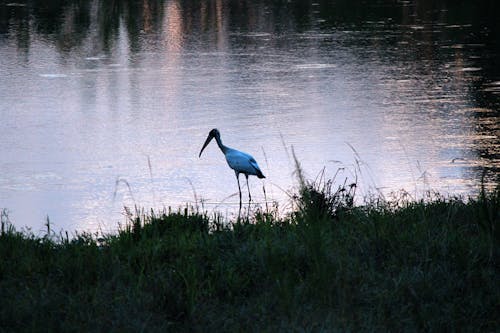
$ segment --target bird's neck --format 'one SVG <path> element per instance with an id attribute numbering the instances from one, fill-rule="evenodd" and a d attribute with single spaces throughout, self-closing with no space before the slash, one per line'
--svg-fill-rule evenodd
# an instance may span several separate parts
<path id="1" fill-rule="evenodd" d="M 219 136 L 215 136 L 216 141 L 219 147 L 224 154 L 226 154 L 226 153 L 228 149 L 229 148 L 225 146 L 222 142 Z"/>

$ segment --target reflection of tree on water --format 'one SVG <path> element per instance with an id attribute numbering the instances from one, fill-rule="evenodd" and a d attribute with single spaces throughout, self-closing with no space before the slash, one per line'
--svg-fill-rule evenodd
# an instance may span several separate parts
<path id="1" fill-rule="evenodd" d="M 410 24 L 448 21 L 454 24 L 471 24 L 476 27 L 488 25 L 493 41 L 498 34 L 500 25 L 496 16 L 500 8 L 500 4 L 496 1 L 467 2 L 422 0 L 395 6 L 393 1 L 378 1 L 370 6 L 363 1 L 341 0 L 332 5 L 330 1 L 249 1 L 207 0 L 203 1 L 173 0 L 96 0 L 92 1 L 78 0 L 35 0 L 17 3 L 3 0 L 0 4 L 0 33 L 7 33 L 12 26 L 22 27 L 27 25 L 37 33 L 63 35 L 69 33 L 75 34 L 76 39 L 82 39 L 88 30 L 92 28 L 92 20 L 97 20 L 97 28 L 103 40 L 110 39 L 117 34 L 120 22 L 124 22 L 131 37 L 136 37 L 141 34 L 159 31 L 169 3 L 176 3 L 180 7 L 187 34 L 192 30 L 220 27 L 220 20 L 226 20 L 233 28 L 244 29 L 254 29 L 259 25 L 268 30 L 293 29 L 302 31 L 313 28 L 326 28 L 345 27 L 353 23 L 360 29 L 360 24 L 369 21 L 382 22 L 389 18 L 395 24 Z M 371 29 L 369 25 L 363 28 Z"/>
<path id="2" fill-rule="evenodd" d="M 30 34 L 51 35 L 50 40 L 54 40 L 61 52 L 69 51 L 74 47 L 80 46 L 89 34 L 97 33 L 100 44 L 103 52 L 108 52 L 112 47 L 120 30 L 120 24 L 123 23 L 129 36 L 132 51 L 140 49 L 140 45 L 137 37 L 141 34 L 161 31 L 160 27 L 163 19 L 163 1 L 145 1 L 141 2 L 124 0 L 116 1 L 77 1 L 65 0 L 55 1 L 30 1 L 25 4 L 11 3 L 0 3 L 0 39 L 16 35 L 18 48 L 22 50 L 29 50 Z"/>
<path id="3" fill-rule="evenodd" d="M 259 32 L 280 35 L 314 30 L 327 33 L 347 31 L 379 31 L 386 38 L 362 41 L 367 45 L 352 44 L 347 46 L 372 48 L 387 58 L 389 49 L 405 49 L 401 42 L 409 44 L 407 53 L 417 61 L 422 57 L 447 60 L 451 51 L 469 61 L 472 55 L 482 69 L 479 80 L 472 82 L 478 92 L 483 91 L 483 85 L 499 79 L 500 69 L 496 61 L 500 54 L 500 20 L 496 17 L 500 9 L 500 2 L 493 0 L 480 1 L 424 0 L 394 4 L 394 0 L 378 1 L 368 4 L 364 1 L 341 0 L 334 3 L 325 0 L 311 1 L 286 1 L 172 0 L 49 0 L 14 1 L 0 0 L 0 41 L 13 37 L 20 52 L 28 52 L 32 40 L 31 33 L 47 36 L 44 40 L 55 43 L 60 52 L 68 52 L 83 45 L 89 37 L 97 53 L 108 53 L 114 48 L 122 29 L 127 35 L 131 53 L 139 52 L 153 43 L 165 43 L 165 34 L 178 37 L 166 39 L 179 49 L 179 38 L 196 45 L 208 37 L 219 48 L 230 43 L 229 31 L 235 33 Z M 451 48 L 470 44 L 483 45 L 470 53 L 460 55 L 464 50 Z M 352 43 L 360 43 L 359 39 L 351 39 Z M 448 44 L 450 48 L 442 48 L 442 44 Z M 496 99 L 497 94 L 489 97 Z"/>

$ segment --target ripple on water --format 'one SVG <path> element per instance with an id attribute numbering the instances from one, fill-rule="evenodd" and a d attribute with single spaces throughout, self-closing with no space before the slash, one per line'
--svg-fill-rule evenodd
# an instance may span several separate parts
<path id="1" fill-rule="evenodd" d="M 480 71 L 483 69 L 479 67 L 466 67 L 458 69 L 459 71 L 466 72 L 473 72 Z"/>
<path id="2" fill-rule="evenodd" d="M 294 67 L 297 69 L 310 70 L 325 69 L 329 68 L 333 68 L 337 67 L 336 64 L 318 63 L 308 63 L 310 64 L 305 64 L 295 65 Z"/>
<path id="3" fill-rule="evenodd" d="M 500 94 L 500 81 L 494 81 L 496 82 L 492 82 L 485 84 L 484 85 L 483 91 L 488 92 L 495 94 Z"/>
<path id="4" fill-rule="evenodd" d="M 64 78 L 68 76 L 66 74 L 58 73 L 45 73 L 43 74 L 39 74 L 40 77 L 47 78 Z"/>

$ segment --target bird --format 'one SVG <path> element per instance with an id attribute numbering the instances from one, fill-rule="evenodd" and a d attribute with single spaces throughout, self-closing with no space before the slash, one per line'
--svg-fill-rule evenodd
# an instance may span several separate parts
<path id="1" fill-rule="evenodd" d="M 242 197 L 239 179 L 240 172 L 244 174 L 246 178 L 247 185 L 249 196 L 249 203 L 252 201 L 248 181 L 248 175 L 254 175 L 261 179 L 266 178 L 260 169 L 255 159 L 250 155 L 244 152 L 225 146 L 222 142 L 219 130 L 215 128 L 210 131 L 206 140 L 199 154 L 199 158 L 201 157 L 202 153 L 214 137 L 218 146 L 223 153 L 230 168 L 234 170 L 238 184 L 240 204 L 240 210 L 242 203 Z"/>

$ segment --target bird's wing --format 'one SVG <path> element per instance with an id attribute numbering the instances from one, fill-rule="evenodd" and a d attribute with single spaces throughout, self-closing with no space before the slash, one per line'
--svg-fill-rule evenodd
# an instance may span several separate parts
<path id="1" fill-rule="evenodd" d="M 259 167 L 257 163 L 253 157 L 251 157 L 250 161 L 249 161 L 252 166 L 255 170 L 253 174 L 257 176 L 259 177 L 257 178 L 265 178 L 265 177 Z"/>
<path id="2" fill-rule="evenodd" d="M 255 159 L 250 155 L 246 153 L 237 150 L 231 149 L 226 152 L 226 159 L 229 166 L 234 170 L 238 172 L 243 173 L 250 175 L 255 175 L 262 174 Z"/>
<path id="3" fill-rule="evenodd" d="M 255 169 L 257 170 L 261 170 L 260 169 L 256 161 L 252 156 L 249 160 L 250 165 Z"/>

